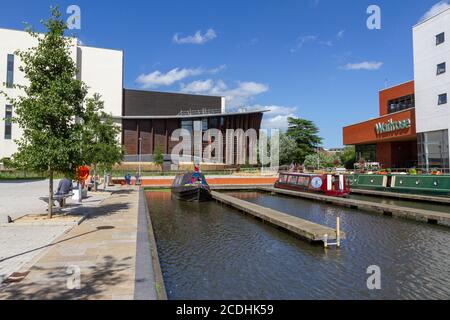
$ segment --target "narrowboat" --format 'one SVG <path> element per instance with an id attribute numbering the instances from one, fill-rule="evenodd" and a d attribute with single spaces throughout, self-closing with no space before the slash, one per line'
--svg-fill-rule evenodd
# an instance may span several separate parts
<path id="1" fill-rule="evenodd" d="M 350 193 L 350 184 L 346 176 L 339 174 L 309 174 L 285 172 L 281 172 L 278 180 L 275 184 L 275 188 L 285 189 L 295 191 L 321 193 L 329 196 L 338 197 L 348 197 Z"/>
<path id="2" fill-rule="evenodd" d="M 197 171 L 178 175 L 175 178 L 172 185 L 172 196 L 179 200 L 190 202 L 201 202 L 208 201 L 212 199 L 210 187 L 209 187 L 203 174 Z"/>

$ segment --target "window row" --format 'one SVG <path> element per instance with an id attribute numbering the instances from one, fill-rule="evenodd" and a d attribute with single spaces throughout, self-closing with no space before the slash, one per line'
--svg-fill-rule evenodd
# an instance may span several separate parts
<path id="1" fill-rule="evenodd" d="M 412 108 L 416 107 L 415 106 L 415 98 L 414 94 L 410 95 L 409 95 L 394 99 L 388 101 L 388 114 L 393 113 Z"/>

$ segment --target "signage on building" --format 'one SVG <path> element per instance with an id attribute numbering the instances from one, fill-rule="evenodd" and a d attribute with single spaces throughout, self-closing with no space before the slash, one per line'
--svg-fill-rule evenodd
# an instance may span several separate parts
<path id="1" fill-rule="evenodd" d="M 397 121 L 391 119 L 386 123 L 377 123 L 375 127 L 376 131 L 378 135 L 384 133 L 393 132 L 410 128 L 412 124 L 411 120 L 409 119 Z"/>

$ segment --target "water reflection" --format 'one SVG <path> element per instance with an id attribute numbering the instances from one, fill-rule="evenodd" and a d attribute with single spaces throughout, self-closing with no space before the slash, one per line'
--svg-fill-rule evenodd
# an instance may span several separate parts
<path id="1" fill-rule="evenodd" d="M 249 192 L 234 194 L 240 198 L 333 227 L 338 213 L 341 217 L 342 229 L 348 234 L 341 250 L 325 250 L 320 246 L 313 246 L 272 227 L 259 222 L 236 211 L 213 202 L 200 204 L 172 201 L 170 192 L 149 192 L 147 196 L 167 291 L 170 299 L 423 299 L 450 299 L 449 263 L 448 265 L 450 233 L 447 229 L 408 221 L 394 219 L 297 199 Z M 382 271 L 382 291 L 371 291 L 366 288 L 367 267 L 374 264 L 380 266 Z"/>

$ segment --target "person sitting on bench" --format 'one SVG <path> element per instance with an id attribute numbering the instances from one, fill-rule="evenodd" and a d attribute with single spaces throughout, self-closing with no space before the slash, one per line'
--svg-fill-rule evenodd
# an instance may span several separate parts
<path id="1" fill-rule="evenodd" d="M 64 178 L 59 182 L 57 192 L 54 194 L 57 196 L 62 196 L 69 195 L 73 190 L 73 186 L 72 181 L 66 178 Z M 59 199 L 60 206 L 61 208 L 64 204 L 64 199 L 63 197 L 60 201 Z"/>
<path id="2" fill-rule="evenodd" d="M 64 178 L 59 182 L 57 192 L 56 191 L 55 195 L 66 195 L 72 192 L 73 190 L 73 188 L 72 181 L 66 178 Z"/>

